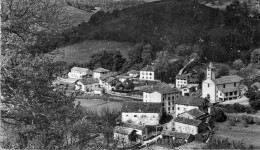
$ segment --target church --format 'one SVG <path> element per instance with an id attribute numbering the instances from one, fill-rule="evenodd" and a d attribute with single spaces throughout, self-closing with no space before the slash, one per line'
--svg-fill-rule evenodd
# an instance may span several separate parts
<path id="1" fill-rule="evenodd" d="M 243 83 L 242 85 L 243 78 L 240 77 L 236 75 L 226 76 L 222 76 L 219 78 L 215 78 L 215 68 L 212 62 L 211 61 L 208 67 L 207 66 L 207 70 L 206 79 L 203 81 L 202 86 L 202 96 L 203 98 L 207 98 L 209 99 L 211 103 L 215 103 L 223 101 L 236 99 L 242 96 L 243 96 L 247 89 L 247 88 Z"/>

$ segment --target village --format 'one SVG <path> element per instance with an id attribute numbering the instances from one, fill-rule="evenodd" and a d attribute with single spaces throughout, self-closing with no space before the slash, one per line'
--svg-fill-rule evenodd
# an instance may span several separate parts
<path id="1" fill-rule="evenodd" d="M 236 101 L 242 98 L 248 100 L 244 95 L 249 88 L 243 82 L 243 78 L 236 75 L 224 76 L 216 78 L 216 68 L 211 61 L 207 67 L 205 80 L 201 83 L 191 80 L 190 74 L 178 74 L 175 78 L 175 83 L 167 84 L 155 78 L 155 72 L 152 64 L 147 66 L 140 70 L 131 70 L 124 74 L 120 74 L 101 67 L 94 70 L 93 71 L 87 68 L 74 67 L 66 74 L 62 76 L 63 81 L 70 81 L 70 87 L 74 92 L 78 92 L 82 95 L 89 95 L 97 99 L 102 98 L 103 95 L 117 96 L 122 103 L 121 110 L 121 115 L 117 122 L 117 125 L 114 129 L 114 139 L 118 141 L 118 146 L 122 148 L 141 148 L 160 141 L 163 143 L 175 143 L 176 147 L 193 141 L 197 138 L 202 138 L 205 143 L 211 134 L 213 127 L 210 118 L 211 109 L 215 104 Z M 56 83 L 56 87 L 61 86 Z M 166 140 L 168 142 L 162 142 Z"/>

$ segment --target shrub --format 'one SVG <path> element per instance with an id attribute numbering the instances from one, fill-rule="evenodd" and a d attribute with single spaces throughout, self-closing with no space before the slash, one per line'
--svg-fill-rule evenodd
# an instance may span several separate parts
<path id="1" fill-rule="evenodd" d="M 218 122 L 223 122 L 227 120 L 227 117 L 222 109 L 217 107 L 213 107 L 211 113 L 213 121 L 214 120 Z"/>
<path id="2" fill-rule="evenodd" d="M 236 126 L 235 121 L 233 120 L 231 120 L 230 123 L 231 126 Z"/>
<path id="3" fill-rule="evenodd" d="M 246 116 L 245 119 L 246 123 L 249 124 L 253 124 L 254 122 L 254 120 L 252 116 Z"/>

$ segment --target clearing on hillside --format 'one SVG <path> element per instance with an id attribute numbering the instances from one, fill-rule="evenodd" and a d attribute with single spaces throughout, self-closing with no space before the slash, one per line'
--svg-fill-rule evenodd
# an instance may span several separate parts
<path id="1" fill-rule="evenodd" d="M 64 47 L 60 48 L 57 50 L 56 51 L 62 52 L 62 54 L 58 54 L 55 58 L 55 61 L 64 61 L 70 63 L 74 63 L 72 62 L 79 63 L 87 63 L 90 59 L 91 54 L 96 51 L 101 50 L 120 50 L 121 53 L 126 59 L 128 50 L 132 48 L 134 45 L 133 43 L 125 42 L 120 42 L 101 40 L 87 40 L 82 42 L 71 45 Z"/>

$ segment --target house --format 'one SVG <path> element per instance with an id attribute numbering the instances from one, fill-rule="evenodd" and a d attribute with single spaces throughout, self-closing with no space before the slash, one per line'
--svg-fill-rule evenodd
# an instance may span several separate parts
<path id="1" fill-rule="evenodd" d="M 127 80 L 132 80 L 133 77 L 124 75 L 119 75 L 115 77 L 121 82 L 125 82 Z"/>
<path id="2" fill-rule="evenodd" d="M 196 119 L 190 119 L 178 116 L 174 119 L 175 123 L 175 130 L 176 132 L 190 134 L 195 135 L 199 133 L 205 132 L 206 130 L 206 124 L 200 120 Z"/>
<path id="3" fill-rule="evenodd" d="M 100 67 L 100 68 L 94 70 L 93 73 L 93 78 L 98 78 L 99 79 L 102 75 L 106 75 L 107 74 L 111 71 L 106 69 Z"/>
<path id="4" fill-rule="evenodd" d="M 175 112 L 176 116 L 192 109 L 196 109 L 195 108 L 207 113 L 210 113 L 209 102 L 207 99 L 199 97 L 192 97 L 186 96 L 182 96 L 177 98 L 176 97 L 175 104 Z"/>
<path id="5" fill-rule="evenodd" d="M 176 82 L 175 80 L 176 88 L 182 88 L 184 86 L 188 85 L 188 80 L 189 76 L 185 74 L 181 74 L 183 75 L 177 75 L 175 78 Z"/>
<path id="6" fill-rule="evenodd" d="M 132 70 L 127 73 L 130 77 L 136 78 L 139 77 L 139 71 L 137 70 Z"/>
<path id="7" fill-rule="evenodd" d="M 190 84 L 186 85 L 181 88 L 182 94 L 182 96 L 190 96 L 190 94 L 197 91 L 198 89 L 199 84 Z"/>
<path id="8" fill-rule="evenodd" d="M 90 70 L 86 68 L 74 67 L 70 69 L 72 70 L 68 73 L 68 77 L 71 78 L 82 79 L 82 76 L 86 75 L 87 71 L 88 71 Z"/>
<path id="9" fill-rule="evenodd" d="M 211 62 L 207 68 L 207 79 L 203 81 L 202 86 L 202 96 L 203 98 L 207 98 L 209 99 L 211 103 L 217 103 L 217 102 L 229 100 L 236 99 L 241 96 L 243 96 L 244 92 L 242 90 L 246 88 L 243 85 L 241 90 L 241 87 L 240 89 L 243 80 L 244 79 L 236 75 L 226 76 L 222 76 L 219 78 L 215 78 L 215 68 L 213 64 Z"/>
<path id="10" fill-rule="evenodd" d="M 127 102 L 123 102 L 123 105 L 121 110 L 122 114 L 122 122 L 130 122 L 134 124 L 145 125 L 155 125 L 159 124 L 159 121 L 161 117 L 161 103 L 152 103 L 134 102 L 131 101 Z"/>
<path id="11" fill-rule="evenodd" d="M 181 96 L 181 91 L 168 85 L 165 83 L 160 83 L 155 85 L 154 85 L 148 88 L 146 88 L 142 89 L 143 93 L 143 102 L 160 103 L 161 103 L 162 111 L 167 113 L 170 114 L 174 114 L 175 112 L 174 105 L 174 101 L 177 97 Z"/>
<path id="12" fill-rule="evenodd" d="M 122 127 L 132 128 L 132 129 L 136 130 L 136 134 L 139 140 L 140 139 L 142 142 L 148 135 L 148 129 L 146 125 L 142 125 L 130 123 L 124 122 L 122 125 Z"/>
<path id="13" fill-rule="evenodd" d="M 143 80 L 154 80 L 155 78 L 155 72 L 153 66 L 147 65 L 149 66 L 147 66 L 140 70 L 140 78 L 138 79 Z"/>
<path id="14" fill-rule="evenodd" d="M 205 122 L 206 120 L 206 119 L 209 115 L 202 111 L 196 108 L 192 109 L 188 111 L 182 113 L 178 115 L 178 116 L 190 119 L 197 119 Z"/>
<path id="15" fill-rule="evenodd" d="M 258 82 L 256 82 L 251 85 L 252 88 L 256 88 L 256 90 L 260 90 L 260 83 Z"/>
<path id="16" fill-rule="evenodd" d="M 137 133 L 136 135 L 137 131 L 135 129 L 127 127 L 120 126 L 116 126 L 114 129 L 114 139 L 117 140 L 122 143 L 127 144 L 131 143 L 133 140 L 134 142 L 137 141 Z"/>
<path id="17" fill-rule="evenodd" d="M 84 92 L 92 92 L 100 87 L 99 84 L 99 83 L 98 79 L 90 78 L 83 78 L 85 79 L 80 79 L 76 81 L 75 82 L 75 90 L 80 90 Z"/>
<path id="18" fill-rule="evenodd" d="M 100 95 L 102 95 L 104 90 L 103 88 L 96 88 L 93 90 L 93 94 Z"/>
<path id="19" fill-rule="evenodd" d="M 99 83 L 101 87 L 105 87 L 106 85 L 106 81 L 107 83 L 108 78 L 113 77 L 114 80 L 115 76 L 117 76 L 117 73 L 115 72 L 110 72 L 104 75 L 100 75 L 102 76 L 99 78 Z"/>
<path id="20" fill-rule="evenodd" d="M 93 72 L 94 71 L 88 70 L 85 75 L 82 76 L 82 78 L 92 78 L 93 76 Z"/>
<path id="21" fill-rule="evenodd" d="M 99 83 L 101 87 L 103 87 L 106 91 L 110 91 L 115 88 L 115 85 L 119 82 L 120 82 L 115 76 L 118 74 L 109 73 L 109 74 L 101 76 L 99 79 Z"/>
<path id="22" fill-rule="evenodd" d="M 187 143 L 189 143 L 195 140 L 195 136 L 191 134 L 184 133 L 173 131 L 168 130 L 164 130 L 160 133 L 164 136 L 162 137 L 169 137 L 174 138 L 172 139 L 176 141 L 183 140 Z"/>

